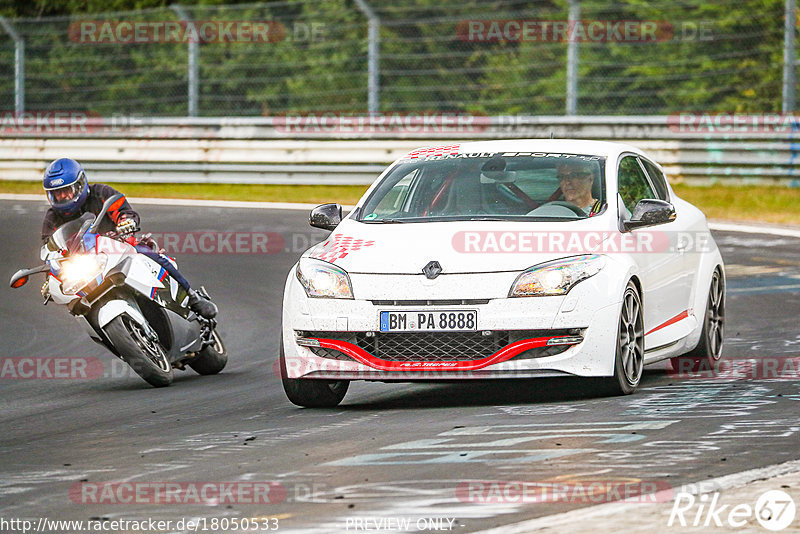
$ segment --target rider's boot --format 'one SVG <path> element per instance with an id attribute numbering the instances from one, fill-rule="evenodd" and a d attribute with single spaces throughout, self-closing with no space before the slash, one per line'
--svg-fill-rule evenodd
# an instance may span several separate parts
<path id="1" fill-rule="evenodd" d="M 212 319 L 218 314 L 218 308 L 214 303 L 202 296 L 191 288 L 188 292 L 189 298 L 188 305 L 190 309 L 199 315 L 207 319 Z"/>

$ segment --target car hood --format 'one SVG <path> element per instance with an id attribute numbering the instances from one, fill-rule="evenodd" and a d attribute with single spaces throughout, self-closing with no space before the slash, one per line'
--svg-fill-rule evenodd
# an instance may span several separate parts
<path id="1" fill-rule="evenodd" d="M 308 250 L 304 256 L 336 264 L 351 273 L 376 274 L 420 274 L 425 266 L 433 260 L 439 263 L 444 274 L 522 271 L 531 266 L 555 259 L 595 252 L 603 241 L 611 238 L 618 230 L 602 228 L 599 218 L 565 222 L 463 221 L 386 224 L 364 223 L 348 219 L 344 220 L 326 240 Z"/>

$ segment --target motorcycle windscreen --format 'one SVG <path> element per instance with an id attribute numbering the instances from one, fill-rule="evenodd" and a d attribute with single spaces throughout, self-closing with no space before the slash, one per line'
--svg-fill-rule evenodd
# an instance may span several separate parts
<path id="1" fill-rule="evenodd" d="M 95 217 L 92 213 L 87 212 L 79 218 L 68 222 L 60 226 L 51 236 L 47 241 L 46 245 L 49 250 L 53 251 L 66 250 L 72 237 L 81 229 L 85 222 L 89 221 L 93 221 Z"/>

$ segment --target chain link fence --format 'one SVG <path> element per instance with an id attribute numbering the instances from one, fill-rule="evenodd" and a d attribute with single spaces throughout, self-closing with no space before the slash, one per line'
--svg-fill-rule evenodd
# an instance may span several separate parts
<path id="1" fill-rule="evenodd" d="M 597 0 L 443 0 L 362 0 L 299 0 L 254 4 L 190 6 L 72 17 L 7 20 L 0 41 L 0 110 L 73 110 L 105 116 L 135 114 L 153 116 L 271 116 L 293 113 L 368 113 L 371 99 L 375 110 L 384 113 L 448 112 L 495 115 L 562 115 L 569 109 L 568 92 L 578 115 L 661 115 L 679 112 L 780 112 L 783 98 L 784 0 L 681 0 L 654 3 L 636 0 L 612 4 Z M 373 42 L 370 47 L 370 24 L 374 25 Z"/>

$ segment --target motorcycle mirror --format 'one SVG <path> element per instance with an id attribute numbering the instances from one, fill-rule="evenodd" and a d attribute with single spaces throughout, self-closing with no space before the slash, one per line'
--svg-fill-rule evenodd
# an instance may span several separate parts
<path id="1" fill-rule="evenodd" d="M 19 288 L 26 284 L 30 275 L 42 272 L 50 271 L 49 265 L 45 264 L 39 267 L 31 269 L 21 269 L 15 273 L 12 277 L 10 281 L 10 288 Z"/>
<path id="2" fill-rule="evenodd" d="M 101 210 L 88 230 L 89 233 L 96 233 L 104 216 L 110 211 L 115 211 L 120 209 L 125 202 L 125 196 L 121 194 L 116 194 L 106 200 Z"/>

